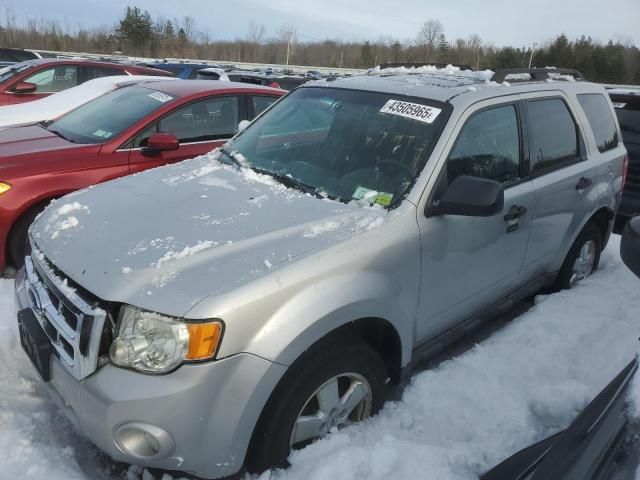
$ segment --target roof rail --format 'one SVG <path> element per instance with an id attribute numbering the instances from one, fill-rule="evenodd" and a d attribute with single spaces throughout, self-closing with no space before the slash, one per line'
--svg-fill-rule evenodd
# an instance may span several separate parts
<path id="1" fill-rule="evenodd" d="M 551 79 L 555 79 L 562 76 L 572 77 L 574 80 L 579 81 L 586 80 L 582 73 L 575 69 L 555 68 L 548 67 L 546 68 L 523 68 L 501 69 L 496 70 L 492 80 L 500 84 L 505 81 L 512 82 L 526 82 L 545 81 Z"/>
<path id="2" fill-rule="evenodd" d="M 449 66 L 457 67 L 461 70 L 473 70 L 470 66 L 463 64 L 438 63 L 436 62 L 389 62 L 387 63 L 383 63 L 379 65 L 379 69 L 395 68 L 399 68 L 403 67 L 408 68 L 417 68 L 422 67 L 429 66 L 437 68 L 445 68 Z"/>

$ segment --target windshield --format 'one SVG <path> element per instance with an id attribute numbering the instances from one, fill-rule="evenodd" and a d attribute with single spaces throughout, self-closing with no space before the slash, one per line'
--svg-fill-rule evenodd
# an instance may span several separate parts
<path id="1" fill-rule="evenodd" d="M 92 144 L 103 143 L 118 135 L 135 123 L 175 98 L 165 93 L 146 88 L 135 86 L 129 86 L 121 88 L 97 98 L 81 106 L 47 127 L 48 130 L 74 143 Z"/>
<path id="2" fill-rule="evenodd" d="M 343 201 L 362 200 L 388 207 L 401 199 L 422 169 L 438 138 L 447 118 L 444 103 L 404 98 L 397 95 L 327 88 L 312 88 L 298 89 L 276 104 L 242 133 L 225 146 L 224 152 L 237 158 L 243 158 L 250 168 L 265 173 L 287 178 L 326 196 Z"/>
<path id="3" fill-rule="evenodd" d="M 31 67 L 33 63 L 29 62 L 24 62 L 5 67 L 0 69 L 0 83 L 5 81 L 11 78 L 17 74 Z"/>

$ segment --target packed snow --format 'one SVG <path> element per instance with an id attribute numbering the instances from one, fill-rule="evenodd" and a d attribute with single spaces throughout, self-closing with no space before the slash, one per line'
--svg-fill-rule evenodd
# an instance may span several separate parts
<path id="1" fill-rule="evenodd" d="M 14 105 L 0 106 L 0 128 L 15 125 L 31 124 L 55 119 L 72 110 L 88 102 L 113 90 L 117 87 L 135 83 L 171 79 L 165 77 L 121 75 L 97 78 L 86 82 L 80 85 L 35 101 Z"/>
<path id="2" fill-rule="evenodd" d="M 462 354 L 414 376 L 398 401 L 389 402 L 378 416 L 361 425 L 342 430 L 292 455 L 290 469 L 263 474 L 258 480 L 324 480 L 415 479 L 458 480 L 477 479 L 480 474 L 520 449 L 567 426 L 578 413 L 633 357 L 638 349 L 640 297 L 640 280 L 625 268 L 619 257 L 619 237 L 614 237 L 602 257 L 600 270 L 572 290 L 537 298 L 534 306 L 483 341 Z M 0 467 L 3 478 L 66 480 L 71 479 L 138 479 L 154 477 L 137 467 L 126 468 L 112 463 L 78 435 L 53 403 L 19 345 L 13 303 L 12 280 L 0 280 Z"/>

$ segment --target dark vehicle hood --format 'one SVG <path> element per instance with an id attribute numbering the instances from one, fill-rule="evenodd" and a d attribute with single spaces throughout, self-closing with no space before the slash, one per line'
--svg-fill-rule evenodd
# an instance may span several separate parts
<path id="1" fill-rule="evenodd" d="M 495 467 L 480 478 L 484 480 L 602 480 L 610 478 L 614 466 L 615 453 L 626 436 L 627 393 L 638 366 L 638 360 L 634 358 L 595 398 L 578 416 L 567 429 L 522 450 Z"/>
<path id="2" fill-rule="evenodd" d="M 19 155 L 26 156 L 39 153 L 79 147 L 80 146 L 72 143 L 37 125 L 30 125 L 19 127 L 12 127 L 4 129 L 0 129 L 0 160 Z"/>
<path id="3" fill-rule="evenodd" d="M 66 196 L 52 204 L 31 227 L 31 237 L 44 257 L 79 285 L 103 300 L 126 303 L 174 316 L 182 316 L 199 301 L 212 294 L 222 295 L 240 286 L 274 273 L 291 262 L 353 236 L 360 230 L 367 230 L 381 224 L 387 211 L 322 199 L 286 188 L 271 178 L 249 170 L 219 163 L 214 152 L 202 157 L 115 180 Z"/>

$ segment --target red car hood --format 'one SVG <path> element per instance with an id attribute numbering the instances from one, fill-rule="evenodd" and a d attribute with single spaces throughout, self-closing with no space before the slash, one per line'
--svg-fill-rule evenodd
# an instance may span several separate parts
<path id="1" fill-rule="evenodd" d="M 0 159 L 4 159 L 11 156 L 20 155 L 24 156 L 37 153 L 78 147 L 81 145 L 76 145 L 60 137 L 37 125 L 8 128 L 0 131 Z"/>

